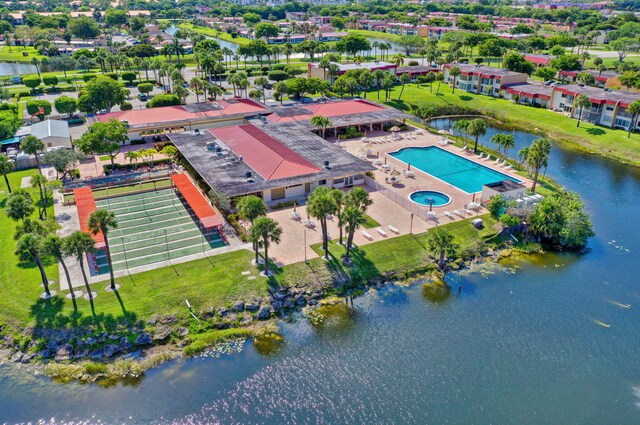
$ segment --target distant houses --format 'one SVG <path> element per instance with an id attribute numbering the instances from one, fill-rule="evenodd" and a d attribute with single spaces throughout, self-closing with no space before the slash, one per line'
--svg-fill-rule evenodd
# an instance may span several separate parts
<path id="1" fill-rule="evenodd" d="M 338 77 L 351 70 L 367 69 L 372 72 L 379 70 L 392 73 L 398 77 L 403 74 L 407 74 L 411 77 L 412 81 L 419 76 L 434 72 L 439 72 L 438 68 L 427 66 L 422 66 L 418 65 L 412 66 L 403 66 L 399 67 L 394 63 L 380 61 L 353 63 L 341 63 L 333 62 L 331 63 L 339 68 L 334 75 L 330 75 L 329 72 L 320 66 L 320 63 L 308 63 L 308 77 L 314 77 L 333 82 Z"/>

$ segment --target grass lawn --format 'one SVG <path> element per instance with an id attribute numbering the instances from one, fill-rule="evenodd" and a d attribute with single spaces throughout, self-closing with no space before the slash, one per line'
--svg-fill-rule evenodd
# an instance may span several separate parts
<path id="1" fill-rule="evenodd" d="M 369 280 L 389 273 L 420 269 L 432 263 L 427 260 L 428 252 L 426 242 L 428 232 L 416 235 L 404 235 L 364 245 L 352 251 L 353 264 L 347 268 L 340 259 L 345 252 L 345 248 L 333 241 L 330 242 L 330 249 L 331 261 L 326 261 L 321 258 L 316 258 L 309 261 L 297 263 L 285 266 L 276 275 L 276 279 L 280 285 L 293 286 L 315 286 L 319 281 L 326 285 L 330 282 L 333 275 L 341 276 L 346 280 L 350 279 L 356 282 Z M 494 236 L 498 232 L 493 228 L 496 222 L 490 215 L 482 215 L 485 227 L 479 231 L 470 224 L 471 219 L 464 220 L 439 226 L 454 233 L 456 242 L 463 248 L 477 240 L 485 240 Z M 324 255 L 320 243 L 312 247 L 318 255 Z"/>
<path id="2" fill-rule="evenodd" d="M 634 165 L 640 165 L 640 135 L 633 134 L 631 138 L 627 138 L 627 133 L 623 130 L 612 129 L 583 122 L 576 128 L 577 120 L 549 110 L 521 105 L 517 105 L 510 101 L 482 95 L 478 95 L 458 90 L 453 95 L 449 86 L 442 84 L 439 95 L 435 93 L 438 84 L 434 82 L 433 93 L 430 93 L 428 85 L 420 86 L 412 83 L 406 86 L 401 100 L 397 100 L 402 86 L 394 87 L 389 105 L 401 110 L 410 111 L 411 105 L 420 106 L 455 104 L 479 110 L 494 116 L 507 125 L 511 124 L 525 130 L 530 130 L 544 133 L 557 141 L 566 143 L 590 152 L 595 153 Z M 377 96 L 373 93 L 367 97 L 372 100 L 376 100 Z"/>
<path id="3" fill-rule="evenodd" d="M 37 300 L 43 289 L 39 284 L 42 280 L 37 266 L 32 262 L 23 262 L 14 254 L 15 248 L 15 241 L 13 237 L 17 223 L 7 217 L 5 210 L 8 192 L 3 178 L 0 178 L 0 230 L 0 253 L 2 253 L 2 261 L 0 261 L 0 290 L 3 294 L 0 298 L 0 322 L 10 322 L 17 321 L 23 323 L 29 320 L 31 307 Z M 8 177 L 12 190 L 20 189 L 22 177 L 32 176 L 36 172 L 35 168 L 11 173 Z M 58 281 L 58 265 L 53 262 L 47 262 L 46 267 L 48 279 Z M 31 193 L 34 200 L 40 199 L 37 190 L 30 188 L 26 189 Z M 54 214 L 51 206 L 48 210 L 49 215 Z M 33 216 L 38 216 L 36 211 Z"/>
<path id="4" fill-rule="evenodd" d="M 364 222 L 362 226 L 367 229 L 375 228 L 380 226 L 380 223 L 378 222 L 370 216 L 369 215 L 365 215 L 365 217 L 366 221 Z"/>
<path id="5" fill-rule="evenodd" d="M 195 32 L 222 40 L 232 42 L 239 45 L 248 45 L 251 40 L 239 36 L 235 38 L 225 32 L 215 30 L 211 28 L 199 26 L 195 26 L 190 23 L 184 22 L 177 25 L 178 27 L 191 30 Z"/>
<path id="6" fill-rule="evenodd" d="M 398 42 L 401 37 L 400 35 L 392 34 L 382 32 L 367 30 L 363 30 L 349 29 L 347 32 L 360 35 L 370 38 L 376 38 L 384 40 L 391 42 Z"/>
<path id="7" fill-rule="evenodd" d="M 11 50 L 7 45 L 0 47 L 0 61 L 13 62 L 17 62 L 30 63 L 34 57 L 41 59 L 45 56 L 39 54 L 37 50 L 34 47 L 28 46 L 24 48 L 20 46 L 11 46 Z M 28 56 L 23 56 L 23 52 L 27 52 Z"/>

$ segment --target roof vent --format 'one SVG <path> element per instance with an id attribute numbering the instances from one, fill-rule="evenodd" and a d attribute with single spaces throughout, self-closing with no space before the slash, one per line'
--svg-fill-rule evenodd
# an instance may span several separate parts
<path id="1" fill-rule="evenodd" d="M 215 142 L 211 141 L 207 141 L 205 144 L 206 149 L 210 151 L 213 151 L 219 149 L 216 145 Z"/>
<path id="2" fill-rule="evenodd" d="M 325 169 L 328 169 L 332 168 L 330 166 L 330 162 L 329 160 L 325 160 L 323 164 Z"/>
<path id="3" fill-rule="evenodd" d="M 197 128 L 195 128 L 194 131 L 195 135 L 199 135 L 201 134 L 199 129 Z"/>
<path id="4" fill-rule="evenodd" d="M 252 172 L 250 171 L 245 171 L 245 174 L 244 172 L 246 182 L 252 182 L 254 181 L 252 177 Z"/>

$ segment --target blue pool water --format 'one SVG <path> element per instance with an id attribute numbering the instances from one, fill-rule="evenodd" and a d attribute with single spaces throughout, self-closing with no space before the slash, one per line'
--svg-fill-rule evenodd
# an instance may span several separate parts
<path id="1" fill-rule="evenodd" d="M 428 147 L 417 147 L 405 148 L 389 154 L 392 156 L 461 190 L 468 193 L 480 192 L 484 184 L 506 180 L 519 181 L 507 175 L 460 156 L 434 146 Z"/>
<path id="2" fill-rule="evenodd" d="M 432 206 L 437 207 L 446 205 L 450 203 L 451 199 L 450 197 L 443 193 L 434 191 L 415 191 L 409 196 L 412 201 L 421 205 L 430 206 L 430 200 L 432 200 Z"/>

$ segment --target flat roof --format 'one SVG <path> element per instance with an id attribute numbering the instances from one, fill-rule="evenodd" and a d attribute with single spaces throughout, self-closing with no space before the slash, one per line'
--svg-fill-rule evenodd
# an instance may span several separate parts
<path id="1" fill-rule="evenodd" d="M 482 75 L 502 76 L 519 75 L 523 75 L 523 73 L 514 72 L 506 69 L 480 65 L 459 63 L 452 63 L 450 64 L 445 64 L 444 67 L 449 68 L 458 67 L 463 74 Z"/>
<path id="2" fill-rule="evenodd" d="M 534 98 L 538 97 L 541 98 L 550 99 L 553 89 L 552 87 L 542 85 L 542 84 L 520 83 L 516 84 L 510 84 L 502 87 L 510 93 L 515 94 L 522 94 L 529 95 Z"/>
<path id="3" fill-rule="evenodd" d="M 524 188 L 527 188 L 521 183 L 515 182 L 511 180 L 505 180 L 501 181 L 492 183 L 488 183 L 483 186 L 485 186 L 502 193 Z"/>
<path id="4" fill-rule="evenodd" d="M 112 112 L 96 116 L 97 121 L 104 122 L 110 119 L 116 119 L 122 121 L 127 121 L 130 128 L 142 128 L 154 125 L 164 125 L 168 126 L 186 122 L 206 121 L 217 118 L 248 117 L 271 112 L 266 107 L 250 99 L 239 98 L 235 99 L 219 100 L 215 102 L 207 102 L 185 105 L 140 109 L 125 111 Z"/>
<path id="5" fill-rule="evenodd" d="M 588 96 L 592 103 L 596 103 L 600 104 L 605 103 L 614 105 L 618 103 L 623 107 L 627 107 L 632 103 L 640 98 L 640 93 L 636 93 L 618 90 L 606 89 L 596 87 L 574 84 L 569 84 L 565 85 L 556 85 L 554 90 L 571 96 L 584 95 Z"/>
<path id="6" fill-rule="evenodd" d="M 601 72 L 597 70 L 589 69 L 582 69 L 584 70 L 564 71 L 560 71 L 560 75 L 566 75 L 576 77 L 579 73 L 584 72 L 592 75 L 598 80 L 605 81 L 612 78 L 616 78 L 620 76 L 620 74 L 616 72 L 612 71 L 603 71 Z"/>
<path id="7" fill-rule="evenodd" d="M 264 124 L 254 123 L 224 128 L 231 134 L 242 131 L 251 135 L 249 139 L 267 138 L 273 140 L 265 143 L 272 150 L 274 142 L 280 146 L 279 156 L 285 156 L 290 160 L 300 158 L 304 161 L 305 167 L 312 167 L 318 171 L 311 173 L 290 175 L 286 173 L 268 179 L 261 175 L 260 154 L 256 153 L 246 156 L 233 152 L 235 143 L 224 135 L 225 140 L 218 139 L 211 133 L 216 133 L 218 129 L 203 131 L 198 135 L 193 132 L 172 133 L 167 135 L 187 161 L 209 186 L 229 196 L 237 196 L 285 186 L 298 185 L 313 181 L 364 173 L 375 169 L 372 165 L 352 155 L 311 132 L 311 125 L 307 122 L 292 121 L 279 124 Z M 241 142 L 244 150 L 254 146 L 258 149 L 267 149 L 263 141 L 248 140 Z M 207 143 L 215 143 L 219 145 L 230 144 L 220 154 L 207 148 Z M 244 174 L 248 171 L 252 172 L 252 180 L 248 180 Z M 329 161 L 329 168 L 324 167 L 324 161 Z M 283 151 L 291 152 L 296 156 L 289 156 Z"/>
<path id="8" fill-rule="evenodd" d="M 395 74 L 399 75 L 405 73 L 418 73 L 439 72 L 438 68 L 433 67 L 424 65 L 418 65 L 414 66 L 406 66 L 398 67 Z"/>
<path id="9" fill-rule="evenodd" d="M 70 138 L 70 133 L 68 123 L 67 121 L 55 120 L 48 119 L 31 125 L 31 135 L 35 136 L 41 139 L 49 137 L 55 137 Z"/>

